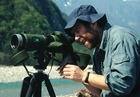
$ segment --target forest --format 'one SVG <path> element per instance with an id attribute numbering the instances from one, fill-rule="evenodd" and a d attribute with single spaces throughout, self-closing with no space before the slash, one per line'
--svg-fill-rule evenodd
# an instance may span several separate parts
<path id="1" fill-rule="evenodd" d="M 53 0 L 0 0 L 0 64 L 7 65 L 9 65 L 9 58 L 13 53 L 14 51 L 11 49 L 10 44 L 10 40 L 12 35 L 15 34 L 23 33 L 34 34 L 38 34 L 47 35 L 52 33 L 55 31 L 59 31 L 64 32 L 63 28 L 65 27 L 66 23 L 67 16 L 66 14 L 61 12 L 57 6 L 51 1 Z M 87 51 L 84 47 L 81 47 L 81 49 L 77 48 L 78 51 L 85 52 L 89 53 L 91 51 Z M 33 59 L 29 59 L 28 64 L 33 64 Z M 79 44 L 75 43 L 72 45 L 76 46 L 74 45 L 82 46 Z M 33 52 L 29 52 L 30 55 L 33 55 Z M 58 56 L 59 58 L 59 55 Z"/>

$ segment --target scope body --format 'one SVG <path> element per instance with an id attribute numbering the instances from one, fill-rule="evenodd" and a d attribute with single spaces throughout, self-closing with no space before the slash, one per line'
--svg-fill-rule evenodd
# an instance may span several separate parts
<path id="1" fill-rule="evenodd" d="M 48 35 L 48 36 L 36 34 L 23 34 L 25 33 L 20 34 L 16 34 L 12 35 L 11 40 L 11 48 L 14 50 L 20 51 L 24 49 L 27 51 L 39 50 L 41 49 L 54 48 L 58 48 L 59 46 L 66 45 L 71 45 L 72 41 L 73 42 L 72 38 L 70 38 L 66 36 L 60 32 L 55 32 L 55 34 Z"/>

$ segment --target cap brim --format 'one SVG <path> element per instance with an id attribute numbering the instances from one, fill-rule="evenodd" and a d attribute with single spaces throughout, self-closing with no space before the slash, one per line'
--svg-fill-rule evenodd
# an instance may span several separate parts
<path id="1" fill-rule="evenodd" d="M 64 29 L 67 30 L 65 29 L 69 29 L 73 27 L 78 19 L 81 20 L 88 22 L 94 23 L 95 22 L 104 16 L 106 14 L 96 14 L 92 15 L 88 15 L 80 16 L 76 18 L 75 18 L 68 22 Z"/>
<path id="2" fill-rule="evenodd" d="M 64 29 L 68 29 L 73 27 L 75 24 L 78 18 L 74 18 L 74 19 L 68 22 Z"/>
<path id="3" fill-rule="evenodd" d="M 95 15 L 90 15 L 91 23 L 93 23 L 97 21 L 102 18 L 105 14 L 93 14 Z"/>

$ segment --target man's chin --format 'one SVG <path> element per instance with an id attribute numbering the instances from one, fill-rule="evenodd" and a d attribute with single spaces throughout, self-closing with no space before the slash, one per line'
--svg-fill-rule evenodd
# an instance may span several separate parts
<path id="1" fill-rule="evenodd" d="M 86 47 L 87 48 L 91 50 L 93 48 L 92 45 L 85 45 Z"/>
<path id="2" fill-rule="evenodd" d="M 92 49 L 96 47 L 95 45 L 91 44 L 85 44 L 86 47 L 91 50 Z"/>

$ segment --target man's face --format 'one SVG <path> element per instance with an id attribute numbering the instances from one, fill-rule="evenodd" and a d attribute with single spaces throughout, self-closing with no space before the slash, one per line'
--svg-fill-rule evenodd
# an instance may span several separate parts
<path id="1" fill-rule="evenodd" d="M 99 42 L 100 38 L 99 36 L 100 36 L 98 31 L 96 27 L 98 25 L 92 24 L 88 25 L 90 26 L 85 26 L 79 22 L 78 21 L 72 29 L 71 32 L 72 33 L 76 34 L 75 35 L 75 40 L 78 41 L 83 44 L 89 49 L 91 49 L 97 46 L 98 44 L 99 46 L 100 40 Z"/>

